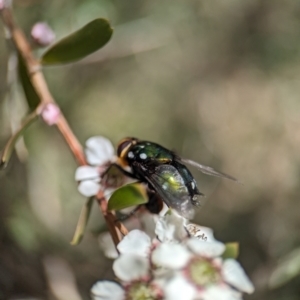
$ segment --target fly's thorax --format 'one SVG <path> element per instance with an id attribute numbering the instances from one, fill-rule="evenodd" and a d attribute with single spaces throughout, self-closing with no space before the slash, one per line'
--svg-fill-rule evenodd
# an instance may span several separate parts
<path id="1" fill-rule="evenodd" d="M 135 138 L 126 138 L 121 140 L 119 144 L 117 149 L 117 153 L 119 158 L 119 162 L 123 166 L 127 165 L 132 166 L 133 162 L 137 162 L 143 165 L 157 165 L 162 164 L 171 163 L 174 158 L 174 154 L 169 150 L 155 143 L 150 142 L 146 141 L 141 141 Z"/>
<path id="2" fill-rule="evenodd" d="M 157 165 L 162 164 L 169 163 L 173 160 L 173 156 L 172 152 L 157 144 L 149 142 L 144 142 L 140 141 L 135 145 L 130 150 L 128 153 L 128 158 L 138 162 L 142 164 Z"/>

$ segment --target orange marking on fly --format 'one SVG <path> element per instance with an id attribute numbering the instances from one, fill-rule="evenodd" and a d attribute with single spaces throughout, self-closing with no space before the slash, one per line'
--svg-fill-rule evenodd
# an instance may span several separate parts
<path id="1" fill-rule="evenodd" d="M 118 161 L 118 163 L 122 166 L 128 166 L 128 162 L 127 160 L 129 152 L 132 147 L 137 144 L 138 140 L 138 139 L 130 137 L 128 137 L 123 139 L 119 142 L 117 149 Z"/>

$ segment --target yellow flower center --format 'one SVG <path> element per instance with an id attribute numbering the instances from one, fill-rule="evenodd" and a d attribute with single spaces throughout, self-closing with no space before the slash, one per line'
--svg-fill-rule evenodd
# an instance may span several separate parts
<path id="1" fill-rule="evenodd" d="M 154 288 L 156 287 L 151 286 L 146 283 L 142 282 L 132 283 L 127 289 L 126 298 L 126 300 L 155 300 L 160 299 L 159 295 L 158 294 L 158 290 Z"/>
<path id="2" fill-rule="evenodd" d="M 211 260 L 203 258 L 197 258 L 193 260 L 192 260 L 187 269 L 187 271 L 190 277 L 190 280 L 196 285 L 200 287 L 205 287 L 209 285 L 215 284 L 221 281 L 221 275 L 219 269 L 213 264 Z"/>

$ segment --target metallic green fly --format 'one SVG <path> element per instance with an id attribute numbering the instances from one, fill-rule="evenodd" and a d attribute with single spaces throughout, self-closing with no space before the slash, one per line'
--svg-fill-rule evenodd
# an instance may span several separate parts
<path id="1" fill-rule="evenodd" d="M 188 164 L 195 167 L 203 173 L 209 175 L 226 178 L 234 181 L 238 181 L 234 177 L 217 171 L 210 167 L 195 162 L 191 160 L 181 158 L 172 151 L 167 149 L 160 145 L 152 142 L 144 141 L 133 138 L 126 138 L 120 141 L 117 151 L 118 157 L 118 164 L 122 167 L 125 174 L 140 181 L 148 185 L 149 202 L 145 205 L 152 213 L 158 213 L 161 208 L 159 202 L 164 201 L 166 205 L 177 211 L 178 214 L 188 219 L 194 218 L 194 206 L 199 206 L 200 203 L 198 197 L 203 195 L 199 190 L 196 182 L 193 176 L 185 164 Z M 130 167 L 131 172 L 125 171 L 125 167 Z"/>

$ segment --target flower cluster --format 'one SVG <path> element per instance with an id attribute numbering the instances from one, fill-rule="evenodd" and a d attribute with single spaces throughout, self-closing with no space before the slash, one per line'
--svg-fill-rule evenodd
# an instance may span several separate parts
<path id="1" fill-rule="evenodd" d="M 85 152 L 88 164 L 88 166 L 81 166 L 77 168 L 75 175 L 75 180 L 79 182 L 78 189 L 81 194 L 87 197 L 96 196 L 101 187 L 102 174 L 107 170 L 107 164 L 112 162 L 115 160 L 114 153 L 114 148 L 110 141 L 106 138 L 101 136 L 97 136 L 89 138 L 86 142 Z"/>
<path id="2" fill-rule="evenodd" d="M 132 230 L 119 244 L 117 248 L 120 254 L 113 263 L 113 270 L 120 282 L 106 281 L 99 281 L 91 289 L 92 299 L 97 300 L 130 300 L 140 300 L 144 299 L 151 300 L 157 299 L 174 300 L 199 300 L 237 300 L 242 299 L 242 292 L 251 293 L 255 289 L 238 262 L 234 259 L 223 259 L 222 255 L 226 245 L 214 239 L 213 234 L 210 229 L 193 224 L 186 225 L 186 220 L 173 214 L 162 217 L 157 220 L 155 231 L 157 238 L 152 240 L 146 233 L 140 230 Z"/>
<path id="3" fill-rule="evenodd" d="M 148 214 L 148 226 L 144 226 L 147 233 L 138 229 L 131 230 L 117 246 L 117 252 L 111 238 L 108 234 L 101 234 L 100 242 L 106 255 L 114 259 L 113 270 L 118 280 L 117 282 L 105 280 L 97 282 L 91 289 L 92 300 L 225 300 L 241 300 L 243 292 L 252 293 L 254 288 L 239 263 L 233 258 L 224 259 L 222 255 L 226 249 L 225 245 L 214 238 L 212 230 L 192 223 L 187 224 L 187 220 L 177 215 L 175 211 L 167 213 L 163 211 L 159 216 Z M 86 197 L 96 196 L 100 189 L 107 191 L 109 186 L 103 178 L 111 164 L 116 160 L 113 147 L 109 140 L 103 137 L 93 137 L 87 140 L 85 152 L 89 165 L 78 167 L 74 178 L 79 182 L 78 189 Z"/>

